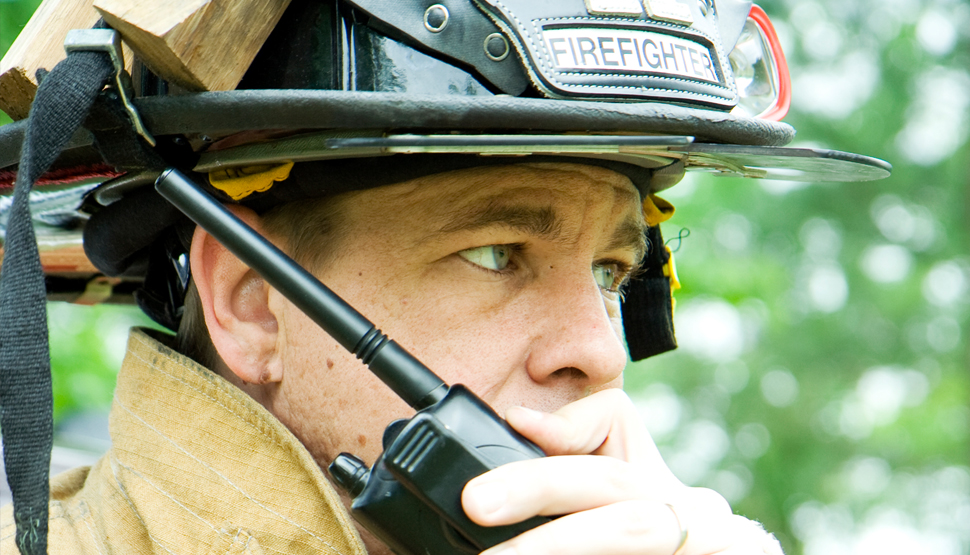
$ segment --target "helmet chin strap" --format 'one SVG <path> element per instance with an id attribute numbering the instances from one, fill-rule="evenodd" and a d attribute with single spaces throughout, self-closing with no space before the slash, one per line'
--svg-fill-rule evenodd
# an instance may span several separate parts
<path id="1" fill-rule="evenodd" d="M 70 54 L 42 79 L 30 111 L 4 244 L 3 277 L 0 283 L 0 424 L 2 428 L 5 468 L 13 499 L 17 546 L 24 555 L 47 554 L 50 455 L 53 441 L 53 403 L 46 309 L 46 286 L 30 214 L 29 197 L 33 185 L 53 163 L 82 123 L 107 82 L 115 75 L 109 52 L 76 51 Z"/>

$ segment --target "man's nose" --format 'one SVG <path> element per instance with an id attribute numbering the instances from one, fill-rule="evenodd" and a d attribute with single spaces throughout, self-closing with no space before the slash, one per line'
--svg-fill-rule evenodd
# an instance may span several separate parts
<path id="1" fill-rule="evenodd" d="M 570 280 L 560 280 L 557 287 L 545 287 L 540 297 L 533 344 L 526 366 L 532 380 L 541 384 L 568 377 L 583 380 L 583 387 L 594 387 L 607 384 L 621 375 L 627 360 L 626 350 L 617 328 L 623 328 L 619 319 L 619 302 L 615 307 L 615 321 L 611 318 L 602 292 L 589 273 Z"/>

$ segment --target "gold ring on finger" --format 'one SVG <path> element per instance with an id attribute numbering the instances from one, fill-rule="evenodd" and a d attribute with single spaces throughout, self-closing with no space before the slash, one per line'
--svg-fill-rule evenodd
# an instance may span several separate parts
<path id="1" fill-rule="evenodd" d="M 672 513 L 677 523 L 680 533 L 680 540 L 678 546 L 671 555 L 681 555 L 685 548 L 688 537 L 688 529 L 683 524 L 679 516 L 674 507 L 670 504 L 666 504 Z"/>

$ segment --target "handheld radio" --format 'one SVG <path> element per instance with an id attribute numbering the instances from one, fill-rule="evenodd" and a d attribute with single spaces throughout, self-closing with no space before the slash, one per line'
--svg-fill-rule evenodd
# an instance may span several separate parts
<path id="1" fill-rule="evenodd" d="M 516 432 L 483 401 L 462 385 L 450 386 L 297 263 L 239 219 L 178 170 L 168 169 L 156 180 L 156 190 L 291 301 L 337 341 L 368 366 L 375 375 L 418 412 L 411 419 L 392 422 L 383 433 L 384 452 L 370 469 L 359 458 L 343 453 L 328 467 L 336 483 L 351 493 L 353 516 L 400 555 L 441 555 L 466 552 L 475 554 L 550 520 L 539 516 L 508 526 L 482 527 L 469 520 L 461 506 L 461 492 L 468 480 L 504 463 L 543 457 L 543 451 Z"/>

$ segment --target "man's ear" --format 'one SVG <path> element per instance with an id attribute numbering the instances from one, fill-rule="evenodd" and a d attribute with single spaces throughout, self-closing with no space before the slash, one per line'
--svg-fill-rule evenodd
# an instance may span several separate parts
<path id="1" fill-rule="evenodd" d="M 263 279 L 200 227 L 197 227 L 193 237 L 190 253 L 191 270 L 198 292 L 205 321 L 213 346 L 230 371 L 246 384 L 261 384 L 280 381 L 282 377 L 282 364 L 277 349 L 278 322 L 268 303 L 269 286 Z M 260 219 L 251 209 L 230 205 L 230 210 L 259 233 L 263 234 Z"/>

